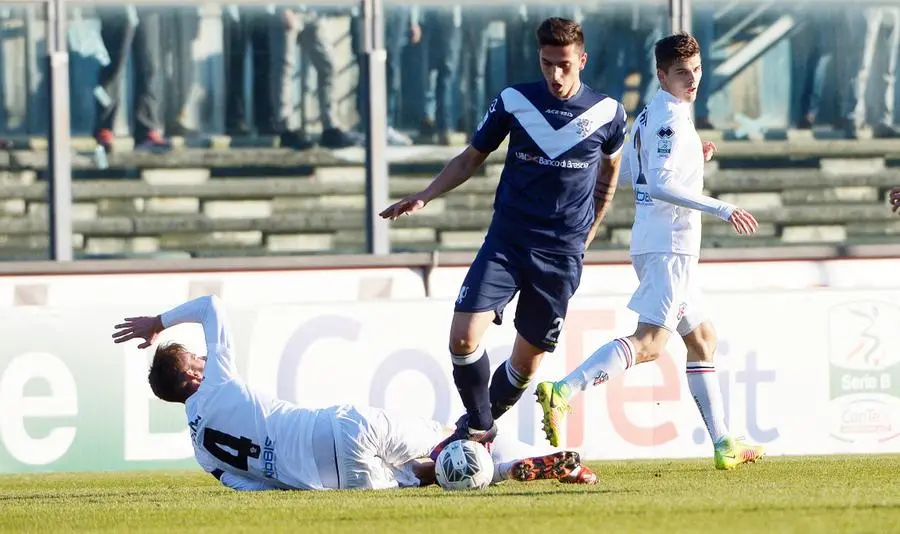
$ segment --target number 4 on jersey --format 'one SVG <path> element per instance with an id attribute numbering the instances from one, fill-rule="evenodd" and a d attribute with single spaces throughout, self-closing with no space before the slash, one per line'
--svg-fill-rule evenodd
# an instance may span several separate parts
<path id="1" fill-rule="evenodd" d="M 248 458 L 259 458 L 260 454 L 260 446 L 256 444 L 252 443 L 251 439 L 244 437 L 239 438 L 211 428 L 204 429 L 203 443 L 203 447 L 217 459 L 237 469 L 245 471 L 248 470 Z M 234 451 L 226 450 L 223 446 Z"/>

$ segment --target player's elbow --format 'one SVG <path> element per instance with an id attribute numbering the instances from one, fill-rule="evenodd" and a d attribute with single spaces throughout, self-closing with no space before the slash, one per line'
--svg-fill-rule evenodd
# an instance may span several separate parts
<path id="1" fill-rule="evenodd" d="M 648 187 L 648 191 L 651 197 L 652 198 L 661 200 L 665 200 L 666 195 L 663 188 L 662 189 L 656 181 L 652 180 L 648 180 L 647 187 Z"/>
<path id="2" fill-rule="evenodd" d="M 199 297 L 199 299 L 204 308 L 217 309 L 221 309 L 222 305 L 222 301 L 216 294 L 210 294 Z"/>
<path id="3" fill-rule="evenodd" d="M 489 153 L 482 152 L 470 145 L 456 157 L 457 160 L 465 170 L 465 172 L 471 175 L 485 162 L 489 154 Z"/>
<path id="4" fill-rule="evenodd" d="M 198 298 L 199 303 L 203 310 L 203 315 L 206 316 L 211 313 L 219 317 L 224 311 L 224 305 L 221 299 L 217 296 L 213 294 L 209 294 Z"/>
<path id="5" fill-rule="evenodd" d="M 667 201 L 672 197 L 670 190 L 665 185 L 667 178 L 663 173 L 657 173 L 657 174 L 649 176 L 647 182 L 648 191 L 652 198 Z"/>

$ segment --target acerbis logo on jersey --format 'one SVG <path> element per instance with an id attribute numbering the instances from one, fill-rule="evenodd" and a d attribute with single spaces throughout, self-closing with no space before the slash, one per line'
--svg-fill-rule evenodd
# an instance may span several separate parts
<path id="1" fill-rule="evenodd" d="M 566 117 L 570 118 L 574 117 L 574 114 L 568 111 L 549 108 L 545 111 L 546 114 L 557 115 Z"/>
<path id="2" fill-rule="evenodd" d="M 550 159 L 540 156 L 529 154 L 522 152 L 516 152 L 515 154 L 518 159 L 523 161 L 535 163 L 545 166 L 570 169 L 584 169 L 588 167 L 590 163 L 570 160 L 556 160 Z"/>

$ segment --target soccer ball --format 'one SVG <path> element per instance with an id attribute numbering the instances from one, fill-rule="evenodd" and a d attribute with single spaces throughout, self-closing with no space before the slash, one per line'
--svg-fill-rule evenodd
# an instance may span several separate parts
<path id="1" fill-rule="evenodd" d="M 489 486 L 493 479 L 494 471 L 494 464 L 490 452 L 481 444 L 473 441 L 463 440 L 457 440 L 449 444 L 439 453 L 435 466 L 436 478 L 439 485 L 446 490 L 484 489 Z"/>

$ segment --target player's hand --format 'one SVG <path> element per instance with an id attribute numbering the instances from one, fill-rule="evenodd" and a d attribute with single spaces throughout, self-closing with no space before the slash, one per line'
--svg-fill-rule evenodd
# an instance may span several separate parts
<path id="1" fill-rule="evenodd" d="M 137 347 L 141 349 L 147 348 L 156 343 L 159 334 L 164 328 L 160 316 L 154 317 L 135 317 L 125 318 L 123 323 L 115 325 L 116 331 L 112 336 L 115 343 L 122 343 L 134 339 L 141 339 L 144 341 Z"/>
<path id="2" fill-rule="evenodd" d="M 740 208 L 736 208 L 729 219 L 729 221 L 736 232 L 741 235 L 747 235 L 755 233 L 757 231 L 759 224 L 753 215 L 749 212 Z"/>
<path id="3" fill-rule="evenodd" d="M 702 144 L 704 159 L 707 162 L 711 160 L 714 154 L 717 150 L 717 147 L 715 143 L 711 141 L 703 141 Z"/>
<path id="4" fill-rule="evenodd" d="M 897 213 L 900 208 L 900 185 L 891 189 L 889 195 L 889 201 L 892 208 L 892 212 Z"/>
<path id="5" fill-rule="evenodd" d="M 410 214 L 423 208 L 430 200 L 425 192 L 421 192 L 410 195 L 395 203 L 380 213 L 379 216 L 386 219 L 393 220 L 397 219 L 401 215 L 406 214 Z"/>

